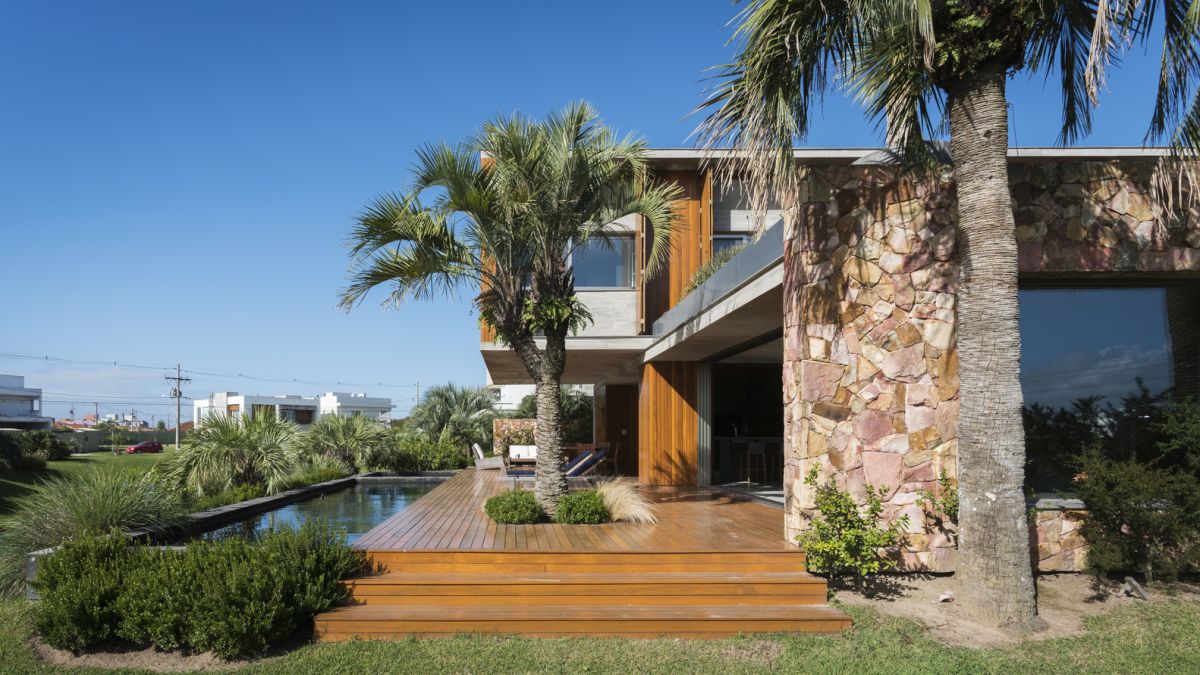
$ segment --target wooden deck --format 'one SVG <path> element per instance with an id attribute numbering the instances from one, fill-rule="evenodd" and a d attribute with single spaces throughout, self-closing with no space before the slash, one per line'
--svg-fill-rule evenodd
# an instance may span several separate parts
<path id="1" fill-rule="evenodd" d="M 523 525 L 499 525 L 488 519 L 482 508 L 487 498 L 508 488 L 496 471 L 464 470 L 359 538 L 354 546 L 371 551 L 484 551 L 491 550 L 568 551 L 572 550 L 613 551 L 720 551 L 781 550 L 798 551 L 784 541 L 783 510 L 730 494 L 700 488 L 646 487 L 642 491 L 657 504 L 657 525 L 614 523 L 592 526 L 547 524 Z"/>
<path id="2" fill-rule="evenodd" d="M 495 524 L 482 512 L 485 499 L 507 488 L 495 471 L 466 470 L 456 475 L 357 540 L 375 564 L 379 573 L 347 582 L 353 604 L 322 613 L 315 618 L 315 631 L 322 641 L 450 636 L 465 633 L 517 634 L 537 637 L 597 636 L 717 638 L 736 634 L 786 631 L 832 633 L 851 627 L 850 617 L 826 604 L 826 582 L 805 572 L 803 551 L 784 542 L 782 510 L 714 490 L 679 488 L 642 488 L 658 506 L 658 524 L 538 525 L 509 526 Z"/>

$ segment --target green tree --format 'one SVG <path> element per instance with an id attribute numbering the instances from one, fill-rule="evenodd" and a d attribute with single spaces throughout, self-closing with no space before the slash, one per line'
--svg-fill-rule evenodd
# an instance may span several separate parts
<path id="1" fill-rule="evenodd" d="M 455 445 L 463 452 L 469 454 L 471 444 L 477 443 L 484 447 L 490 447 L 494 412 L 492 397 L 486 388 L 448 384 L 429 387 L 424 393 L 421 400 L 412 410 L 406 421 L 405 429 L 418 429 L 434 443 L 447 443 Z"/>
<path id="2" fill-rule="evenodd" d="M 1025 453 L 1018 368 L 1020 345 L 1017 320 L 1018 261 L 1007 168 L 1008 135 L 1006 81 L 1015 74 L 1058 71 L 1062 94 L 1062 141 L 1071 142 L 1086 134 L 1107 67 L 1128 48 L 1161 40 L 1162 59 L 1148 141 L 1168 140 L 1187 157 L 1200 139 L 1200 99 L 1195 94 L 1199 64 L 1197 7 L 1187 0 L 1146 3 L 1136 0 L 976 0 L 869 2 L 838 0 L 753 0 L 737 15 L 737 57 L 719 74 L 701 131 L 704 144 L 737 148 L 724 167 L 748 176 L 751 196 L 760 210 L 772 189 L 791 207 L 798 203 L 802 182 L 791 149 L 809 133 L 813 104 L 830 90 L 841 89 L 863 100 L 871 116 L 887 125 L 887 142 L 905 166 L 928 166 L 933 157 L 924 139 L 940 127 L 939 112 L 948 120 L 950 160 L 956 184 L 961 268 L 957 333 L 960 364 L 959 462 L 962 536 L 957 568 L 961 603 L 977 618 L 1021 632 L 1039 629 L 1022 490 Z M 1179 163 L 1160 165 L 1159 186 L 1191 175 Z"/>
<path id="3" fill-rule="evenodd" d="M 175 454 L 169 456 L 160 464 L 162 473 L 168 479 L 185 486 L 199 495 L 211 494 L 242 485 L 261 485 L 270 493 L 276 492 L 284 480 L 297 468 L 297 455 L 292 448 L 298 429 L 293 423 L 277 419 L 274 414 L 242 415 L 227 415 L 215 413 L 205 417 L 202 424 L 192 431 Z"/>
<path id="4" fill-rule="evenodd" d="M 577 102 L 539 122 L 520 115 L 496 118 L 464 144 L 428 146 L 419 151 L 412 189 L 404 195 L 378 197 L 360 217 L 351 238 L 353 251 L 351 284 L 342 292 L 342 306 L 349 309 L 377 285 L 389 286 L 388 304 L 430 299 L 479 288 L 473 300 L 482 322 L 515 351 L 537 388 L 538 404 L 536 493 L 540 504 L 551 513 L 567 488 L 563 470 L 561 416 L 558 393 L 566 362 L 565 337 L 589 321 L 591 316 L 575 294 L 570 254 L 582 245 L 611 242 L 608 224 L 626 215 L 641 214 L 648 222 L 647 272 L 653 272 L 667 251 L 679 188 L 651 181 L 643 141 L 617 137 L 587 104 Z"/>

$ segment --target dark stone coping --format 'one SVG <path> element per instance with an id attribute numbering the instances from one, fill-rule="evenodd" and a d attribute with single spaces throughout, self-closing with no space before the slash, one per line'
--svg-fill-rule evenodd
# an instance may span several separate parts
<path id="1" fill-rule="evenodd" d="M 657 337 L 668 334 L 735 291 L 746 282 L 782 261 L 783 255 L 783 223 L 779 222 L 764 231 L 759 239 L 750 243 L 702 284 L 694 289 L 652 324 L 652 334 Z"/>
<path id="2" fill-rule="evenodd" d="M 369 482 L 416 483 L 425 484 L 442 482 L 454 475 L 457 471 L 431 471 L 407 474 L 380 472 L 363 473 L 301 487 L 276 494 L 227 505 L 201 512 L 189 514 L 183 523 L 160 531 L 140 530 L 130 532 L 130 538 L 135 541 L 161 541 L 174 542 L 189 536 L 214 530 L 314 496 L 337 492 L 360 483 Z M 27 553 L 26 568 L 26 598 L 33 600 L 39 599 L 30 582 L 35 577 L 39 558 L 54 554 L 58 546 Z M 183 548 L 179 546 L 165 546 L 162 548 Z"/>

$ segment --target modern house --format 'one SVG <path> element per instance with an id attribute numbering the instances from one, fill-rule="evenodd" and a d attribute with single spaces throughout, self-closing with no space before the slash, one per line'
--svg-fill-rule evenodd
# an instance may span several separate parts
<path id="1" fill-rule="evenodd" d="M 18 429 L 22 430 L 39 429 L 50 429 L 53 424 L 53 418 L 42 415 L 42 389 L 26 387 L 23 376 L 0 374 L 0 429 Z"/>
<path id="2" fill-rule="evenodd" d="M 204 418 L 213 414 L 235 416 L 267 413 L 302 426 L 309 425 L 319 418 L 331 415 L 347 416 L 361 414 L 383 422 L 389 421 L 393 405 L 390 398 L 369 397 L 362 393 L 329 392 L 312 397 L 293 395 L 261 396 L 240 394 L 236 392 L 218 392 L 210 394 L 207 398 L 194 401 L 193 419 L 196 426 L 203 426 Z"/>
<path id="3" fill-rule="evenodd" d="M 794 156 L 806 173 L 807 194 L 788 223 L 778 209 L 768 209 L 760 235 L 695 290 L 686 291 L 698 269 L 722 249 L 750 241 L 756 222 L 738 183 L 721 184 L 694 150 L 659 149 L 649 152 L 657 176 L 684 188 L 669 262 L 653 279 L 643 275 L 648 236 L 643 223 L 632 217 L 613 224 L 617 246 L 584 249 L 573 256 L 577 292 L 596 322 L 569 339 L 564 383 L 594 385 L 596 441 L 610 443 L 620 471 L 650 485 L 701 486 L 742 483 L 743 488 L 781 491 L 780 540 L 792 541 L 809 523 L 813 499 L 802 478 L 813 464 L 861 497 L 866 484 L 885 487 L 888 517 L 910 516 L 903 562 L 913 569 L 953 570 L 955 550 L 951 537 L 926 527 L 918 496 L 956 473 L 958 397 L 956 326 L 958 275 L 953 184 L 949 176 L 919 181 L 897 177 L 868 149 L 798 150 Z M 1062 149 L 1016 148 L 1010 151 L 1010 173 L 1021 269 L 1022 380 L 1027 404 L 1058 411 L 1086 397 L 1118 415 L 1131 395 L 1194 395 L 1200 391 L 1200 212 L 1173 212 L 1152 199 L 1151 176 L 1161 152 L 1126 148 Z M 1043 570 L 1077 569 L 1081 541 L 1070 510 L 1038 515 L 1039 556 Z M 480 347 L 492 384 L 530 384 L 518 357 L 483 328 Z M 1031 462 L 1050 455 L 1033 434 L 1028 443 Z"/>

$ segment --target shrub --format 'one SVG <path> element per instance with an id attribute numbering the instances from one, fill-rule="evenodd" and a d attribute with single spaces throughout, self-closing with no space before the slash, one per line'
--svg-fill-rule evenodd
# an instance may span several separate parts
<path id="1" fill-rule="evenodd" d="M 814 465 L 805 478 L 805 484 L 816 490 L 815 503 L 821 517 L 813 520 L 811 529 L 799 536 L 798 541 L 804 550 L 809 571 L 830 576 L 841 576 L 852 574 L 860 585 L 866 575 L 878 573 L 896 567 L 896 561 L 891 555 L 898 547 L 902 539 L 902 528 L 907 522 L 906 516 L 890 523 L 882 522 L 882 497 L 887 490 L 866 485 L 867 496 L 865 507 L 861 512 L 851 493 L 839 489 L 832 480 L 822 485 L 819 480 L 819 468 Z"/>
<path id="2" fill-rule="evenodd" d="M 117 599 L 125 587 L 124 580 L 131 556 L 127 540 L 118 534 L 111 535 L 88 536 L 63 545 L 54 555 L 43 557 L 39 564 L 35 585 L 42 593 L 42 600 L 35 605 L 34 623 L 37 631 L 49 645 L 77 653 L 110 642 L 116 637 L 119 618 L 116 609 Z"/>
<path id="3" fill-rule="evenodd" d="M 597 484 L 597 491 L 603 499 L 604 505 L 613 521 L 643 524 L 653 524 L 657 523 L 655 508 L 637 489 L 635 481 L 625 478 L 603 480 Z"/>
<path id="4" fill-rule="evenodd" d="M 561 524 L 597 524 L 608 522 L 610 515 L 605 505 L 604 498 L 597 490 L 583 490 L 569 493 L 561 498 L 555 510 L 555 521 Z"/>
<path id="5" fill-rule="evenodd" d="M 225 658 L 260 654 L 294 632 L 318 613 L 345 599 L 347 591 L 339 581 L 364 569 L 364 554 L 347 546 L 344 533 L 321 522 L 309 521 L 297 529 L 272 530 L 255 543 L 235 538 L 193 542 L 181 551 L 128 545 L 123 539 L 87 540 L 68 545 L 41 567 L 36 582 L 44 601 L 38 609 L 37 630 L 52 644 L 82 651 L 119 636 L 140 646 L 213 652 Z"/>
<path id="6" fill-rule="evenodd" d="M 746 244 L 739 244 L 719 252 L 711 258 L 709 262 L 697 269 L 683 290 L 683 295 L 685 296 L 700 286 L 731 260 L 746 247 Z"/>
<path id="7" fill-rule="evenodd" d="M 532 491 L 521 489 L 513 489 L 492 497 L 485 502 L 485 512 L 494 522 L 502 524 L 529 524 L 538 522 L 544 519 L 545 514 L 535 497 Z"/>
<path id="8" fill-rule="evenodd" d="M 246 485 L 228 489 L 219 493 L 201 497 L 194 497 L 189 508 L 192 512 L 200 512 L 265 496 L 265 489 L 259 485 Z"/>
<path id="9" fill-rule="evenodd" d="M 959 510 L 959 495 L 956 483 L 949 478 L 943 469 L 938 480 L 938 490 L 936 494 L 930 490 L 923 490 L 919 492 L 920 499 L 925 505 L 927 512 L 927 521 L 931 516 L 934 525 L 943 529 L 952 529 L 956 532 Z"/>
<path id="10" fill-rule="evenodd" d="M 410 430 L 393 431 L 393 445 L 378 455 L 376 459 L 377 464 L 370 469 L 407 473 L 423 471 L 452 470 L 462 469 L 468 465 L 466 449 L 448 442 L 432 441 L 423 433 Z"/>
<path id="11" fill-rule="evenodd" d="M 164 528 L 179 522 L 185 514 L 180 493 L 146 475 L 136 475 L 125 471 L 106 469 L 75 476 L 53 478 L 44 483 L 40 490 L 18 500 L 14 514 L 0 538 L 0 590 L 16 595 L 23 591 L 26 553 L 59 545 L 78 537 L 101 534 L 114 530 L 121 532 Z"/>
<path id="12" fill-rule="evenodd" d="M 42 430 L 33 430 L 20 433 L 19 442 L 22 454 L 27 455 L 35 455 L 46 461 L 55 461 L 67 459 L 78 448 L 74 442 L 65 440 L 50 431 Z"/>
<path id="13" fill-rule="evenodd" d="M 314 455 L 299 461 L 293 471 L 276 482 L 275 491 L 279 492 L 346 477 L 352 473 L 351 468 L 335 457 L 324 455 Z"/>
<path id="14" fill-rule="evenodd" d="M 229 488 L 249 484 L 262 484 L 270 495 L 278 492 L 278 482 L 296 470 L 297 453 L 291 448 L 297 429 L 293 423 L 279 420 L 269 413 L 248 417 L 213 414 L 203 419 L 203 424 L 189 434 L 178 451 L 160 463 L 163 476 L 199 495 L 221 492 Z"/>
<path id="15" fill-rule="evenodd" d="M 378 459 L 393 443 L 393 437 L 389 428 L 376 420 L 361 414 L 356 414 L 348 416 L 331 415 L 318 419 L 306 430 L 295 437 L 294 444 L 303 456 L 322 456 L 335 460 L 350 472 L 365 471 L 376 465 Z"/>
<path id="16" fill-rule="evenodd" d="M 21 447 L 16 433 L 0 431 L 0 471 L 17 470 L 20 468 L 21 458 Z"/>
<path id="17" fill-rule="evenodd" d="M 22 454 L 12 468 L 17 470 L 39 472 L 44 471 L 47 467 L 47 461 L 44 457 L 34 454 Z"/>
<path id="18" fill-rule="evenodd" d="M 1088 544 L 1087 565 L 1090 572 L 1099 577 L 1119 571 L 1131 571 L 1142 574 L 1148 582 L 1160 578 L 1173 579 L 1181 573 L 1195 569 L 1200 562 L 1200 480 L 1189 474 L 1173 469 L 1159 469 L 1131 460 L 1117 461 L 1092 452 L 1084 456 L 1076 483 L 1079 496 L 1086 504 L 1087 510 L 1081 532 Z"/>

